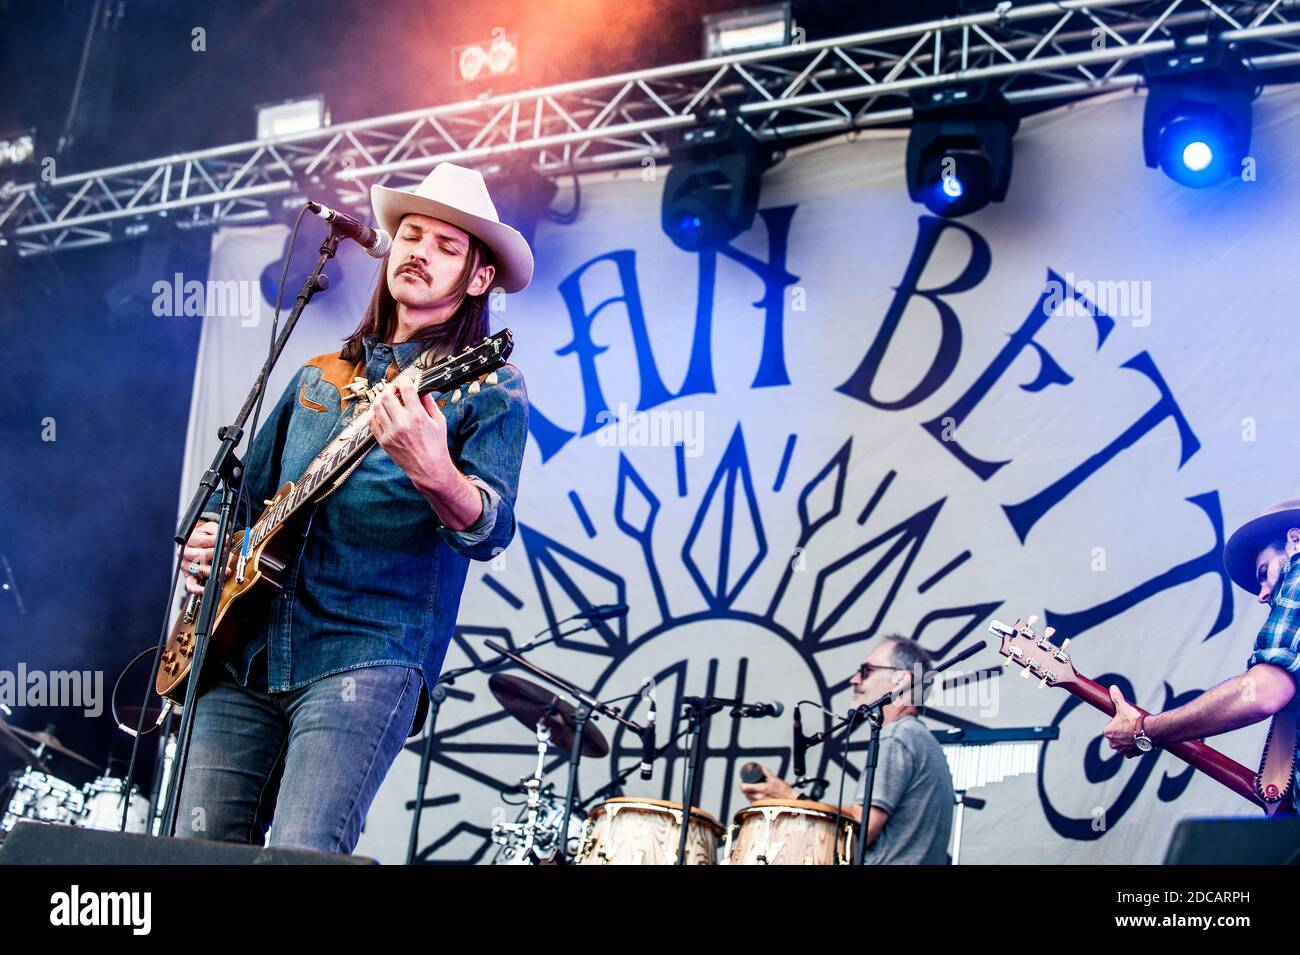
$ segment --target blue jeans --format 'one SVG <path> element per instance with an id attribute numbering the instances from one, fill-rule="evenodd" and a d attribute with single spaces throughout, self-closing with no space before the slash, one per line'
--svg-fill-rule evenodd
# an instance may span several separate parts
<path id="1" fill-rule="evenodd" d="M 242 686 L 222 667 L 216 668 L 220 675 L 198 698 L 190 750 L 176 818 L 175 836 L 349 854 L 355 846 L 369 808 L 386 773 L 406 742 L 420 694 L 422 676 L 418 668 L 392 665 L 370 666 L 324 677 L 296 690 L 276 694 L 267 691 L 265 654 L 261 654 L 253 667 L 248 686 Z"/>

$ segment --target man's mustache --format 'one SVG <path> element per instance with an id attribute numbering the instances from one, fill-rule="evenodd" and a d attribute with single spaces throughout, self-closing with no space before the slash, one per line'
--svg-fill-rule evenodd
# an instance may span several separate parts
<path id="1" fill-rule="evenodd" d="M 406 272 L 410 272 L 419 276 L 426 283 L 430 282 L 431 278 L 429 274 L 420 266 L 416 263 L 412 262 L 408 262 L 399 267 L 395 275 L 400 275 Z"/>

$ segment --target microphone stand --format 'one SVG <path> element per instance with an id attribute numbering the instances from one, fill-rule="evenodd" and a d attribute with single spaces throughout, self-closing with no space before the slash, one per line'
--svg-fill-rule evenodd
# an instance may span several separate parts
<path id="1" fill-rule="evenodd" d="M 703 757 L 703 750 L 710 715 L 720 711 L 725 707 L 731 706 L 733 719 L 742 716 L 741 708 L 745 705 L 742 700 L 707 697 L 682 697 L 687 724 L 687 732 L 692 734 L 686 773 L 684 806 L 677 857 L 673 865 L 684 865 L 692 811 L 698 798 L 700 785 L 699 772 Z"/>
<path id="2" fill-rule="evenodd" d="M 509 658 L 501 654 L 493 658 L 449 671 L 440 676 L 431 691 L 424 744 L 422 748 L 412 820 L 409 833 L 405 865 L 414 865 L 417 842 L 433 748 L 436 724 L 439 711 L 448 694 L 447 688 L 462 676 L 508 662 Z M 596 620 L 589 619 L 582 625 L 565 632 L 556 632 L 546 639 L 538 639 L 542 635 L 576 618 L 576 614 L 540 631 L 526 644 L 514 652 L 522 654 L 572 635 L 594 628 Z"/>
<path id="3" fill-rule="evenodd" d="M 322 271 L 335 254 L 343 235 L 332 228 L 320 246 L 318 264 L 304 282 L 279 336 L 233 423 L 218 429 L 220 445 L 179 525 L 174 541 L 180 546 L 186 542 L 220 483 L 222 487 L 222 501 L 212 567 L 201 597 L 190 668 L 188 676 L 172 774 L 168 782 L 160 835 L 173 835 L 193 725 L 194 710 L 212 625 L 224 582 L 224 570 L 237 516 L 233 514 L 238 490 L 243 478 L 243 465 L 233 452 L 244 436 L 244 425 L 264 391 L 271 374 L 302 312 L 317 292 L 329 289 L 329 279 Z M 159 662 L 168 635 L 166 626 L 155 652 L 151 673 L 156 676 Z M 140 738 L 137 734 L 132 750 L 126 785 L 130 786 Z M 147 689 L 137 731 L 142 730 L 148 695 Z"/>

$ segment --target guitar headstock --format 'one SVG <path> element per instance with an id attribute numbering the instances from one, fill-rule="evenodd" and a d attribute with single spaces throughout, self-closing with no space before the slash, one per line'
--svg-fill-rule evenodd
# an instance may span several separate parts
<path id="1" fill-rule="evenodd" d="M 418 388 L 421 394 L 433 391 L 455 393 L 454 401 L 459 399 L 461 386 L 470 384 L 469 393 L 478 392 L 481 382 L 494 383 L 489 377 L 506 363 L 513 349 L 513 338 L 509 329 L 504 329 L 459 353 L 442 360 L 421 375 Z"/>
<path id="2" fill-rule="evenodd" d="M 1022 668 L 1021 677 L 1028 679 L 1031 675 L 1039 678 L 1039 686 L 1071 684 L 1080 679 L 1072 663 L 1068 648 L 1070 642 L 1067 638 L 1060 646 L 1051 641 L 1055 629 L 1047 626 L 1041 634 L 1033 629 L 1038 617 L 1030 616 L 1026 622 L 1018 621 L 1012 626 L 994 620 L 989 627 L 990 632 L 1001 638 L 998 652 L 1007 658 L 1005 665 L 1009 667 L 1014 664 Z"/>

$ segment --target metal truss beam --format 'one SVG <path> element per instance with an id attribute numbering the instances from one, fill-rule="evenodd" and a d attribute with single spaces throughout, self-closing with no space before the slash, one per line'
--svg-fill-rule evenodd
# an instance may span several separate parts
<path id="1" fill-rule="evenodd" d="M 419 181 L 437 162 L 454 161 L 491 170 L 507 156 L 521 155 L 546 175 L 631 165 L 669 156 L 672 132 L 731 112 L 760 139 L 775 144 L 910 119 L 911 91 L 979 80 L 994 82 L 1012 102 L 1071 99 L 1143 83 L 1137 61 L 1149 55 L 1218 40 L 1237 44 L 1256 71 L 1300 64 L 1300 0 L 1060 0 L 941 20 L 581 81 L 333 125 L 310 133 L 230 145 L 0 188 L 0 241 L 26 256 L 132 238 L 166 221 L 182 229 L 265 221 L 309 192 L 364 209 L 372 182 L 400 187 Z"/>

